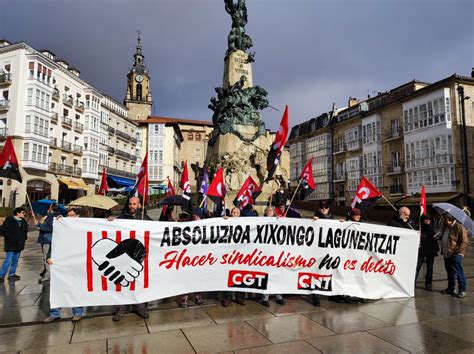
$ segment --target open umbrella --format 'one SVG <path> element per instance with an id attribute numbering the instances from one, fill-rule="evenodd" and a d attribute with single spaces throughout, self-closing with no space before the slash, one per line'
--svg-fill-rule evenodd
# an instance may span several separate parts
<path id="1" fill-rule="evenodd" d="M 432 205 L 436 211 L 441 214 L 446 213 L 450 214 L 453 217 L 467 229 L 470 237 L 474 234 L 474 224 L 471 218 L 464 211 L 450 203 L 436 203 Z"/>
<path id="2" fill-rule="evenodd" d="M 167 197 L 166 197 L 159 202 L 158 205 L 159 206 L 166 206 L 164 205 L 171 206 L 180 206 L 183 204 L 184 200 L 182 196 L 183 195 L 172 195 Z"/>
<path id="3" fill-rule="evenodd" d="M 57 203 L 57 201 L 56 200 L 46 199 L 42 199 L 32 203 L 32 208 L 34 213 L 37 214 L 45 216 L 47 213 L 47 211 L 51 204 Z M 64 217 L 67 213 L 67 210 L 63 204 L 58 204 L 60 214 L 61 213 Z"/>
<path id="4" fill-rule="evenodd" d="M 88 207 L 106 210 L 109 210 L 119 204 L 111 198 L 101 195 L 93 194 L 91 195 L 85 196 L 71 202 L 68 206 L 75 206 Z"/>

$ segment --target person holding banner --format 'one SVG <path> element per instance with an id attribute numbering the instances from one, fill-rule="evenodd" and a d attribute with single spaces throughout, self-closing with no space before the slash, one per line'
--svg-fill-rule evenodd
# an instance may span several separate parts
<path id="1" fill-rule="evenodd" d="M 41 278 L 37 281 L 40 283 L 44 282 L 49 281 L 50 277 L 50 268 L 47 262 L 47 254 L 49 254 L 52 241 L 53 227 L 53 222 L 55 218 L 61 215 L 59 211 L 59 207 L 57 203 L 53 203 L 48 207 L 47 215 L 43 223 L 38 223 L 37 225 L 39 229 L 39 236 L 37 242 L 41 244 L 44 262 L 44 267 Z"/>
<path id="2" fill-rule="evenodd" d="M 16 275 L 16 271 L 20 256 L 20 254 L 23 250 L 27 239 L 28 225 L 24 219 L 26 214 L 25 208 L 14 208 L 12 215 L 7 217 L 0 228 L 0 234 L 5 237 L 4 244 L 4 249 L 6 253 L 6 256 L 1 268 L 0 275 L 0 281 L 2 284 L 9 269 L 8 281 L 15 281 L 20 280 L 20 276 Z"/>
<path id="3" fill-rule="evenodd" d="M 264 217 L 275 217 L 275 213 L 273 207 L 271 206 L 267 206 L 264 211 Z M 262 294 L 261 300 L 261 304 L 266 307 L 270 307 L 269 298 L 270 294 Z M 286 303 L 283 298 L 282 295 L 278 294 L 274 296 L 276 298 L 275 302 L 280 305 L 285 305 Z"/>
<path id="4" fill-rule="evenodd" d="M 50 323 L 60 319 L 61 317 L 61 308 L 51 308 L 50 311 L 49 317 L 44 320 L 43 323 Z M 81 320 L 84 312 L 84 307 L 73 307 L 72 309 L 73 313 L 72 322 L 77 322 Z M 67 216 L 70 218 L 76 218 L 80 216 L 80 209 L 76 208 L 68 209 Z M 51 257 L 51 246 L 47 256 L 47 262 L 51 267 L 53 264 Z M 58 216 L 59 218 L 63 216 Z"/>
<path id="5" fill-rule="evenodd" d="M 425 289 L 429 291 L 433 291 L 433 287 L 432 283 L 434 259 L 437 255 L 439 250 L 438 242 L 435 238 L 435 231 L 431 223 L 431 219 L 428 215 L 424 214 L 420 217 L 421 225 L 421 234 L 420 247 L 418 253 L 417 270 L 416 268 L 415 284 L 417 280 L 419 273 L 424 262 L 426 262 Z"/>
<path id="6" fill-rule="evenodd" d="M 398 213 L 398 217 L 397 217 L 393 219 L 388 222 L 387 226 L 410 229 L 414 229 L 411 222 L 410 217 L 411 213 L 409 208 L 405 206 L 404 206 L 400 208 L 399 207 Z"/>
<path id="7" fill-rule="evenodd" d="M 141 202 L 139 197 L 132 197 L 129 199 L 127 211 L 121 214 L 117 219 L 147 220 L 152 221 L 152 219 L 141 209 L 142 207 Z M 149 315 L 146 309 L 146 303 L 135 304 L 135 313 L 139 316 L 143 318 L 149 318 Z M 113 321 L 120 321 L 123 317 L 126 310 L 126 306 L 121 305 L 116 308 L 116 310 L 113 315 Z"/>
<path id="8" fill-rule="evenodd" d="M 232 301 L 232 297 L 237 304 L 242 305 L 246 305 L 246 303 L 244 299 L 244 294 L 240 292 L 226 291 L 224 291 L 224 298 L 221 302 L 222 307 L 228 307 Z M 230 212 L 230 217 L 240 217 L 240 209 L 236 207 L 233 207 Z"/>
<path id="9" fill-rule="evenodd" d="M 329 203 L 326 201 L 321 201 L 318 206 L 318 208 L 315 213 L 313 219 L 313 220 L 324 219 L 334 219 L 333 215 L 332 215 L 330 210 Z"/>

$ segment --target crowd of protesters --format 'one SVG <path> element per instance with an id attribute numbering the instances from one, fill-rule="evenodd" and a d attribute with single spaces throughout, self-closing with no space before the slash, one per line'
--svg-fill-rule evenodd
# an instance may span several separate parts
<path id="1" fill-rule="evenodd" d="M 441 227 L 435 227 L 432 218 L 427 215 L 421 215 L 419 228 L 420 242 L 415 280 L 416 283 L 423 264 L 426 262 L 425 289 L 433 292 L 433 267 L 435 258 L 441 250 L 448 279 L 448 286 L 443 293 L 462 298 L 466 296 L 466 279 L 463 268 L 463 261 L 468 245 L 468 231 L 450 215 L 445 213 L 441 215 Z M 26 210 L 22 208 L 15 208 L 12 215 L 7 217 L 0 229 L 0 235 L 4 236 L 6 257 L 1 267 L 0 282 L 4 282 L 7 275 L 8 281 L 16 281 L 20 279 L 16 272 L 21 252 L 24 248 L 27 237 L 28 225 L 25 219 Z M 55 262 L 51 257 L 51 249 L 54 218 L 61 218 L 57 203 L 52 203 L 43 222 L 37 224 L 39 232 L 38 242 L 41 246 L 44 262 L 39 283 L 49 282 L 50 268 Z M 169 206 L 163 210 L 160 221 L 175 222 L 193 221 L 221 216 L 221 210 L 214 215 L 196 207 L 181 214 L 176 218 L 173 208 Z M 117 219 L 152 220 L 143 209 L 139 198 L 133 196 Z M 265 208 L 263 217 L 289 217 L 289 209 L 285 196 L 277 194 L 274 208 L 271 204 Z M 410 218 L 411 214 L 409 207 L 401 207 L 395 217 L 387 223 L 388 226 L 419 230 Z M 148 319 L 147 304 L 137 304 L 132 306 L 118 306 L 113 315 L 113 321 L 121 321 L 128 307 L 140 317 Z M 89 217 L 113 219 L 110 214 L 99 209 L 79 209 L 73 208 L 68 210 L 67 217 Z M 221 305 L 227 307 L 233 302 L 245 306 L 248 293 L 225 291 L 222 295 Z M 248 217 L 260 216 L 250 203 L 242 209 L 235 207 L 227 211 L 225 218 Z M 334 219 L 329 202 L 323 201 L 318 204 L 313 220 Z M 357 223 L 362 222 L 363 212 L 358 207 L 348 211 L 347 218 L 340 218 L 340 222 L 347 221 Z M 366 302 L 363 299 L 342 295 L 328 297 L 328 300 L 340 303 L 351 303 Z M 48 323 L 59 319 L 61 309 L 51 309 L 49 317 L 43 322 Z M 268 293 L 253 297 L 265 307 L 270 306 Z M 84 310 L 81 306 L 73 309 L 73 322 L 81 320 Z M 187 308 L 190 294 L 179 296 L 178 307 Z M 194 294 L 194 302 L 198 305 L 204 305 L 202 294 Z M 275 294 L 276 303 L 283 306 L 286 302 L 281 294 Z M 314 306 L 320 306 L 320 295 L 314 294 L 311 299 Z M 302 217 L 296 211 L 293 217 Z"/>

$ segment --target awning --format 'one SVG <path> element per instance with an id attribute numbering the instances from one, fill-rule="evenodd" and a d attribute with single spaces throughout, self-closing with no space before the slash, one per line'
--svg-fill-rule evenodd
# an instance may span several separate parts
<path id="1" fill-rule="evenodd" d="M 107 178 L 109 183 L 109 179 L 111 181 L 110 186 L 117 187 L 133 187 L 135 183 L 135 180 L 122 177 L 115 176 L 111 175 L 108 175 Z"/>
<path id="2" fill-rule="evenodd" d="M 59 177 L 58 180 L 62 183 L 67 185 L 69 189 L 80 189 L 82 190 L 91 188 L 80 178 L 68 177 Z"/>

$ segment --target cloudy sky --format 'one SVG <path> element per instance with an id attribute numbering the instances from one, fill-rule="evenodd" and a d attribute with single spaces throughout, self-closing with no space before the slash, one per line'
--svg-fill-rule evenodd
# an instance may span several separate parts
<path id="1" fill-rule="evenodd" d="M 249 19 L 246 31 L 253 38 L 255 55 L 254 84 L 259 84 L 269 92 L 270 104 L 281 111 L 267 109 L 263 113 L 267 128 L 277 128 L 285 103 L 290 106 L 290 124 L 294 125 L 329 110 L 334 101 L 338 107 L 346 107 L 348 96 L 363 98 L 375 92 L 387 90 L 414 79 L 433 83 L 454 73 L 469 76 L 474 63 L 474 0 L 247 0 Z M 211 120 L 212 113 L 207 107 L 215 87 L 222 84 L 223 62 L 231 20 L 224 8 L 224 0 L 0 0 L 0 36 L 13 42 L 24 41 L 36 49 L 47 48 L 81 70 L 81 76 L 92 85 L 120 101 L 125 97 L 126 75 L 131 64 L 136 42 L 136 30 L 141 29 L 146 64 L 151 74 L 155 115 L 206 120 Z"/>

